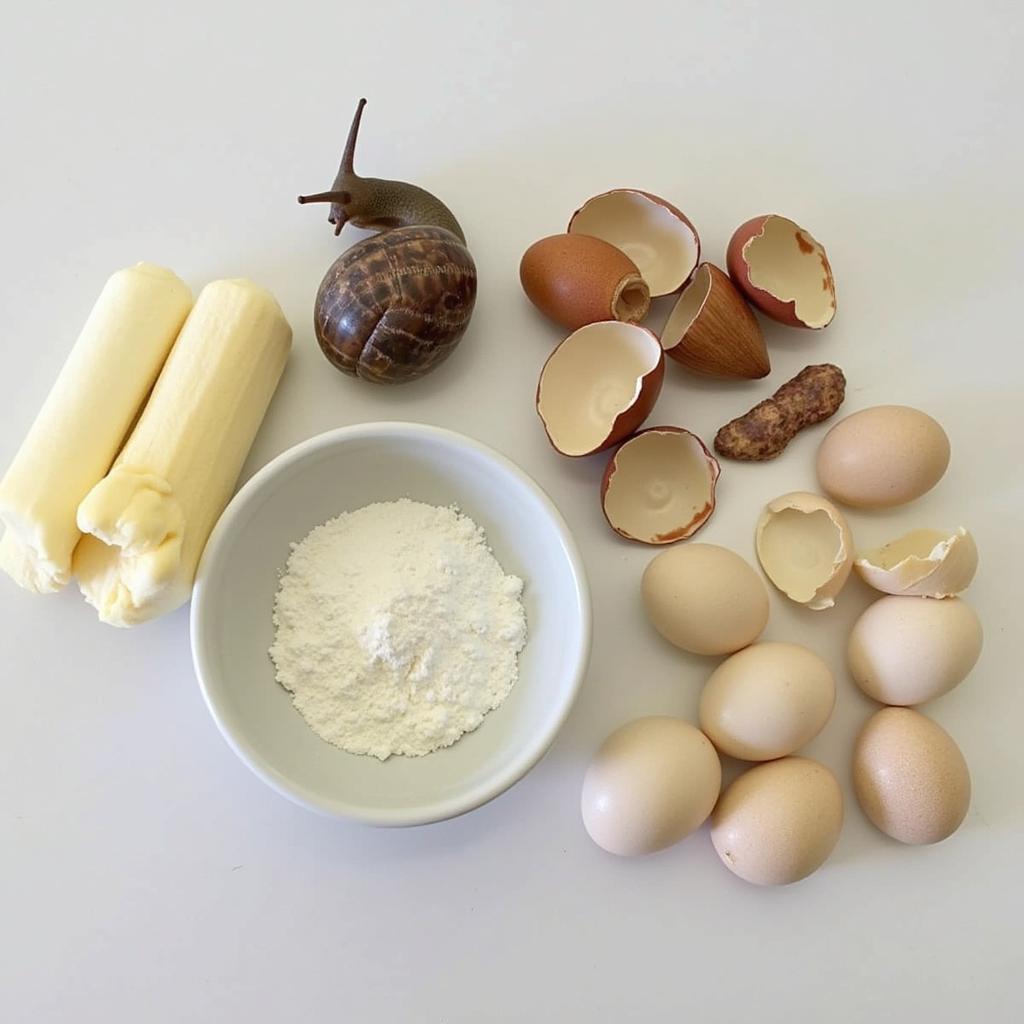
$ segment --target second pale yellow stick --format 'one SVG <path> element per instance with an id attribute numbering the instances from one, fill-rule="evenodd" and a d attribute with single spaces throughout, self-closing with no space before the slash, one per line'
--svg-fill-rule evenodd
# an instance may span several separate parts
<path id="1" fill-rule="evenodd" d="M 78 511 L 78 525 L 85 535 L 75 553 L 74 570 L 83 593 L 103 621 L 119 626 L 132 626 L 178 607 L 189 599 L 198 562 L 213 526 L 226 505 L 282 373 L 291 345 L 292 330 L 272 294 L 246 280 L 221 280 L 204 288 L 180 333 L 146 407 L 110 473 L 83 499 Z"/>

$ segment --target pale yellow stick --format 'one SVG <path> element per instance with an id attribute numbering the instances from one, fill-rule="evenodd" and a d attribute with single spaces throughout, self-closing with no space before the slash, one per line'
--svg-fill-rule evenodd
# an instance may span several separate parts
<path id="1" fill-rule="evenodd" d="M 168 269 L 142 263 L 115 273 L 105 285 L 53 387 L 0 486 L 0 522 L 5 529 L 0 546 L 0 567 L 24 588 L 40 593 L 58 591 L 69 579 L 73 551 L 80 538 L 75 515 L 83 496 L 107 473 L 148 394 L 193 302 L 189 287 Z"/>
<path id="2" fill-rule="evenodd" d="M 144 411 L 110 473 L 90 491 L 78 509 L 78 524 L 85 535 L 75 553 L 74 570 L 83 593 L 105 623 L 132 626 L 178 607 L 189 599 L 197 564 L 211 530 L 230 497 L 247 454 L 281 376 L 291 344 L 292 331 L 272 294 L 246 280 L 214 281 L 202 291 L 175 344 Z"/>

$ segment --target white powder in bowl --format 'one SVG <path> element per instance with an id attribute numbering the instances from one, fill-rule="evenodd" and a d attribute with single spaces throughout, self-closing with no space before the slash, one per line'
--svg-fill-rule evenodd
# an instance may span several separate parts
<path id="1" fill-rule="evenodd" d="M 274 610 L 275 639 L 270 649 L 278 680 L 291 694 L 296 708 L 319 737 L 348 751 L 386 759 L 393 754 L 420 756 L 451 744 L 480 724 L 487 712 L 502 704 L 518 677 L 517 657 L 526 642 L 526 619 L 521 599 L 523 580 L 503 572 L 478 525 L 457 510 L 404 500 L 369 505 L 339 516 L 313 529 L 300 543 L 294 544 L 276 595 Z"/>

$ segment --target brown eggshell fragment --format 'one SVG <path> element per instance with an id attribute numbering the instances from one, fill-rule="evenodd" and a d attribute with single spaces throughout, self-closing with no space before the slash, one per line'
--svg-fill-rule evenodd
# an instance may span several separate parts
<path id="1" fill-rule="evenodd" d="M 755 547 L 761 566 L 773 584 L 793 601 L 816 611 L 833 607 L 835 599 L 850 575 L 854 558 L 853 537 L 845 518 L 836 506 L 823 497 L 807 492 L 790 492 L 768 503 L 759 518 L 755 533 Z"/>
<path id="2" fill-rule="evenodd" d="M 700 244 L 698 233 L 687 217 L 673 205 L 660 197 L 635 189 L 615 189 L 589 199 L 573 214 L 567 229 L 568 233 L 591 235 L 605 240 L 618 247 L 634 262 L 650 289 L 651 296 L 656 297 L 676 292 L 689 280 L 699 262 Z"/>
<path id="3" fill-rule="evenodd" d="M 574 330 L 589 323 L 606 320 L 618 320 L 634 323 L 643 319 L 649 310 L 650 298 L 649 290 L 635 265 L 620 249 L 601 239 L 581 234 L 561 234 L 541 239 L 527 249 L 520 263 L 520 280 L 526 295 L 541 312 L 564 327 Z"/>
<path id="4" fill-rule="evenodd" d="M 748 220 L 734 232 L 727 251 L 727 263 L 730 276 L 749 301 L 767 317 L 789 326 L 816 329 L 825 328 L 832 320 L 836 311 L 835 285 L 831 267 L 824 249 L 808 232 L 789 219 L 775 214 L 770 214 Z"/>
<path id="5" fill-rule="evenodd" d="M 912 531 L 878 548 L 858 554 L 853 566 L 863 580 L 877 590 L 890 595 L 913 596 L 941 599 L 953 596 L 966 589 L 974 578 L 978 563 L 978 551 L 972 535 L 962 526 L 952 533 L 934 529 L 920 529 Z"/>
<path id="6" fill-rule="evenodd" d="M 907 406 L 883 405 L 865 409 L 847 416 L 830 429 L 822 441 L 817 454 L 817 475 L 822 488 L 833 499 L 849 506 L 864 508 L 890 508 L 913 501 L 933 488 L 944 475 L 950 460 L 950 442 L 940 424 L 922 411 Z"/>
<path id="7" fill-rule="evenodd" d="M 536 397 L 537 410 L 553 447 L 564 455 L 579 457 L 609 448 L 635 432 L 649 415 L 661 390 L 664 376 L 664 354 L 658 339 L 646 328 L 615 321 L 606 321 L 583 326 L 565 339 L 553 352 L 542 369 Z"/>
<path id="8" fill-rule="evenodd" d="M 966 817 L 971 799 L 971 781 L 967 764 L 956 743 L 941 726 L 917 711 L 902 707 L 888 707 L 878 711 L 868 720 L 856 742 L 853 757 L 853 779 L 857 798 L 866 816 L 883 833 L 903 843 L 916 845 L 940 842 L 954 833 Z"/>
<path id="9" fill-rule="evenodd" d="M 715 486 L 720 473 L 719 463 L 696 435 L 682 428 L 671 426 L 658 426 L 641 431 L 618 448 L 608 462 L 601 488 L 603 511 L 610 526 L 624 538 L 654 545 L 666 544 L 692 536 L 712 515 L 715 505 Z"/>
<path id="10" fill-rule="evenodd" d="M 839 839 L 843 820 L 843 801 L 841 788 L 832 772 L 822 764 L 804 757 L 786 757 L 756 766 L 739 776 L 723 793 L 711 817 L 711 837 L 715 850 L 726 867 L 745 881 L 758 885 L 786 885 L 801 880 L 816 871 L 830 856 Z"/>
<path id="11" fill-rule="evenodd" d="M 685 287 L 668 318 L 660 340 L 667 354 L 693 372 L 728 379 L 754 379 L 766 376 L 770 371 L 770 363 L 760 325 L 746 302 L 725 273 L 710 263 L 703 263 L 698 268 L 691 283 Z"/>

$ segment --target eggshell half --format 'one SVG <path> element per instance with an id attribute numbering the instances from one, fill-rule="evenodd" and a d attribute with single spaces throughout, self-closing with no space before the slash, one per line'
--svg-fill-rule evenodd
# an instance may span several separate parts
<path id="1" fill-rule="evenodd" d="M 850 575 L 854 557 L 853 538 L 845 517 L 830 501 L 809 492 L 791 492 L 768 503 L 758 521 L 755 534 L 755 547 L 760 564 L 772 583 L 790 599 L 813 610 L 829 609 Z"/>
<path id="2" fill-rule="evenodd" d="M 676 292 L 690 279 L 699 261 L 700 243 L 698 233 L 687 217 L 673 205 L 660 197 L 636 189 L 615 189 L 589 199 L 573 214 L 567 229 L 569 233 L 580 233 L 600 238 L 618 247 L 635 263 L 654 297 Z"/>
<path id="3" fill-rule="evenodd" d="M 728 246 L 727 263 L 730 276 L 751 303 L 768 317 L 789 326 L 817 329 L 825 328 L 832 320 L 836 311 L 835 285 L 831 267 L 824 249 L 806 230 L 787 218 L 773 213 L 748 220 L 736 230 Z"/>
<path id="4" fill-rule="evenodd" d="M 821 486 L 830 497 L 846 505 L 865 508 L 887 508 L 909 503 L 932 489 L 944 475 L 950 459 L 950 443 L 941 426 L 924 412 L 905 406 L 885 405 L 865 409 L 846 417 L 831 428 L 822 441 L 817 454 L 817 474 Z"/>
<path id="5" fill-rule="evenodd" d="M 698 828 L 708 818 L 718 798 L 721 782 L 721 765 L 716 751 L 705 735 L 686 721 L 669 717 L 657 716 L 636 719 L 611 734 L 595 755 L 583 782 L 581 809 L 585 828 L 596 844 L 612 854 L 628 856 L 652 853 L 677 843 Z"/>
<path id="6" fill-rule="evenodd" d="M 606 320 L 617 320 L 633 323 L 641 321 L 647 314 L 650 304 L 649 290 L 635 265 L 620 249 L 600 239 L 580 234 L 562 234 L 541 239 L 529 247 L 522 258 L 520 266 L 521 284 L 527 296 L 540 311 L 559 324 L 573 330 L 590 323 Z"/>
<path id="7" fill-rule="evenodd" d="M 575 457 L 591 454 L 613 446 L 637 430 L 650 413 L 661 390 L 664 376 L 664 353 L 656 337 L 646 328 L 615 321 L 606 321 L 585 326 L 571 334 L 553 352 L 543 367 L 537 391 L 537 409 L 551 443 L 562 454 Z"/>
<path id="8" fill-rule="evenodd" d="M 882 708 L 868 720 L 856 742 L 853 757 L 853 779 L 857 798 L 866 816 L 880 831 L 901 842 L 914 845 L 940 842 L 954 833 L 965 818 L 970 805 L 971 781 L 967 764 L 956 743 L 942 727 L 917 711 L 907 708 Z"/>
<path id="9" fill-rule="evenodd" d="M 608 524 L 623 537 L 649 544 L 665 544 L 690 537 L 708 521 L 715 508 L 715 489 L 720 470 L 719 464 L 696 434 L 672 425 L 646 428 L 619 447 L 609 460 L 602 483 L 602 507 Z"/>
<path id="10" fill-rule="evenodd" d="M 793 643 L 760 642 L 743 649 L 723 662 L 708 679 L 701 694 L 699 716 L 701 728 L 720 752 L 742 760 L 767 761 L 794 753 L 815 737 L 830 719 L 835 703 L 835 681 L 829 666 L 814 652 Z"/>
<path id="11" fill-rule="evenodd" d="M 814 872 L 828 859 L 838 842 L 843 820 L 843 801 L 841 789 L 833 774 L 821 763 L 802 757 L 787 757 L 756 766 L 738 777 L 723 793 L 711 817 L 711 840 L 722 862 L 735 874 L 755 885 L 785 885 L 801 880 Z"/>
<path id="12" fill-rule="evenodd" d="M 761 328 L 752 311 L 726 274 L 709 262 L 698 267 L 693 279 L 684 289 L 671 312 L 661 335 L 662 344 L 669 356 L 695 373 L 729 379 L 754 379 L 766 376 L 770 370 L 770 363 Z"/>
<path id="13" fill-rule="evenodd" d="M 975 575 L 978 563 L 978 552 L 973 537 L 965 528 L 960 527 L 953 533 L 932 529 L 914 530 L 883 546 L 860 554 L 854 562 L 855 571 L 873 588 L 887 594 L 941 599 L 958 594 L 969 586 Z"/>
<path id="14" fill-rule="evenodd" d="M 916 597 L 888 596 L 876 601 L 865 610 L 853 626 L 848 643 L 848 665 L 855 682 L 870 697 L 884 704 L 910 706 L 930 701 L 950 691 L 966 678 L 980 657 L 983 641 L 982 625 L 975 611 L 959 597 L 938 601 Z"/>
<path id="15" fill-rule="evenodd" d="M 753 568 L 733 551 L 716 545 L 693 543 L 669 548 L 655 556 L 644 572 L 641 587 L 644 606 L 653 625 L 666 640 L 683 650 L 702 655 L 730 654 L 751 643 L 763 632 L 768 620 L 769 602 L 765 586 Z"/>

